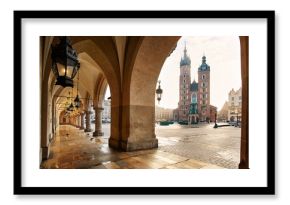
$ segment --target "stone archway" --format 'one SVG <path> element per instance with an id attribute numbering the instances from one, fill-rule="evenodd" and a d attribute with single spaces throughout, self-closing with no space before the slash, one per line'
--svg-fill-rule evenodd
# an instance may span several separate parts
<path id="1" fill-rule="evenodd" d="M 114 87 L 114 91 L 117 91 L 114 96 L 118 96 L 119 81 L 117 69 L 118 69 L 116 58 L 116 54 L 114 51 L 114 44 L 111 37 L 102 37 L 102 40 L 98 37 L 72 37 L 73 48 L 77 49 L 82 68 L 79 72 L 81 76 L 79 95 L 82 96 L 91 96 L 91 99 L 96 98 L 95 94 L 99 96 L 99 92 L 95 92 L 97 81 L 99 80 L 98 76 L 103 75 L 107 75 L 106 78 L 109 79 Z M 59 116 L 61 112 L 59 112 L 57 103 L 63 102 L 59 99 L 58 95 L 67 95 L 66 91 L 58 86 L 54 86 L 55 80 L 51 70 L 51 46 L 53 43 L 57 43 L 57 38 L 51 37 L 40 37 L 41 47 L 41 69 L 41 124 L 40 155 L 40 159 L 44 160 L 48 158 L 49 154 L 50 141 L 55 134 L 56 128 L 60 120 Z M 80 122 L 83 118 L 82 114 L 75 114 L 71 121 L 74 126 L 81 127 Z M 82 109 L 88 113 L 88 106 L 84 106 Z M 111 50 L 107 48 L 110 43 L 111 46 Z M 101 43 L 106 42 L 106 47 Z M 114 99 L 119 99 L 119 97 L 115 97 Z M 76 92 L 75 94 L 72 96 L 76 96 Z"/>
<path id="2" fill-rule="evenodd" d="M 165 60 L 175 47 L 177 42 L 180 37 L 161 37 L 143 37 L 142 41 L 137 49 L 132 63 L 131 64 L 131 72 L 126 74 L 131 75 L 127 78 L 130 82 L 124 82 L 123 89 L 122 122 L 122 135 L 117 146 L 123 150 L 128 151 L 153 148 L 158 146 L 158 141 L 155 135 L 155 88 L 160 71 Z M 113 143 L 111 138 L 110 140 L 110 146 L 116 147 L 116 143 Z"/>
<path id="3" fill-rule="evenodd" d="M 175 47 L 180 37 L 171 36 L 167 37 L 158 36 L 154 37 L 146 37 L 73 37 L 72 42 L 88 66 L 88 70 L 96 66 L 105 77 L 111 89 L 112 122 L 110 139 L 109 143 L 111 147 L 118 148 L 128 151 L 153 148 L 158 146 L 158 142 L 155 135 L 154 117 L 155 109 L 154 100 L 156 83 L 162 66 L 165 60 Z M 43 159 L 47 158 L 49 153 L 49 144 L 51 109 L 54 109 L 52 92 L 49 88 L 51 83 L 50 60 L 50 51 L 49 46 L 53 41 L 53 36 L 41 41 L 41 59 L 43 63 L 41 71 L 41 154 Z M 248 37 L 240 37 L 241 49 L 241 53 L 242 95 L 242 114 L 243 118 L 241 144 L 241 162 L 239 168 L 248 168 L 248 42 Z M 101 96 L 95 96 L 101 94 L 100 90 L 104 87 L 104 84 L 96 88 L 96 81 L 87 80 L 83 82 L 83 88 L 89 93 L 93 100 Z M 90 70 L 91 73 L 97 70 Z M 92 77 L 87 74 L 87 78 Z M 99 101 L 95 104 L 99 105 Z"/>

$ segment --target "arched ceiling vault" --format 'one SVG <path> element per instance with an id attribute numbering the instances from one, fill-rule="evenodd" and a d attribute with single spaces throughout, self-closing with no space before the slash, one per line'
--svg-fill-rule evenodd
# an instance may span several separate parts
<path id="1" fill-rule="evenodd" d="M 118 58 L 120 69 L 120 77 L 122 83 L 123 77 L 123 73 L 125 57 L 126 45 L 127 41 L 127 37 L 125 36 L 114 36 L 116 37 L 112 37 L 115 44 L 115 48 L 117 52 L 118 56 Z"/>
<path id="2" fill-rule="evenodd" d="M 106 78 L 104 76 L 100 76 L 100 77 L 96 85 L 95 89 L 94 106 L 97 107 L 102 107 L 102 105 L 105 95 L 106 90 L 108 86 L 108 84 Z"/>
<path id="3" fill-rule="evenodd" d="M 128 37 L 124 36 L 71 36 L 72 47 L 77 51 L 80 63 L 81 63 L 81 68 L 79 72 L 79 95 L 83 96 L 88 95 L 93 99 L 100 99 L 100 95 L 104 96 L 107 85 L 111 86 L 110 87 L 112 99 L 114 95 L 114 103 L 118 104 L 119 101 L 123 99 L 129 99 L 126 97 L 120 97 L 124 86 L 129 88 L 130 86 L 132 67 L 133 69 L 136 56 L 139 52 L 139 48 L 144 38 L 145 37 L 132 36 Z M 46 48 L 50 48 L 50 44 L 57 44 L 57 38 L 50 37 L 45 40 Z M 68 89 L 64 89 L 58 94 L 63 95 L 68 95 Z M 49 50 L 46 50 L 46 57 L 45 61 L 51 63 L 49 59 Z M 62 102 L 62 99 L 57 99 L 57 102 Z M 47 64 L 46 67 L 50 67 Z M 52 90 L 54 94 L 56 92 Z M 75 79 L 77 79 L 76 75 Z"/>
<path id="4" fill-rule="evenodd" d="M 73 48 L 76 49 L 78 53 L 86 53 L 98 64 L 100 69 L 101 69 L 105 76 L 108 80 L 109 84 L 116 84 L 116 87 L 120 85 L 120 73 L 118 57 L 117 52 L 115 48 L 115 45 L 111 37 L 95 37 L 91 36 L 87 37 L 85 36 L 81 36 L 83 37 L 71 37 Z"/>
<path id="5" fill-rule="evenodd" d="M 130 102 L 130 104 L 139 105 L 150 105 L 154 104 L 154 96 L 157 80 L 163 64 L 165 60 L 171 52 L 175 47 L 178 40 L 179 40 L 180 36 L 146 36 L 143 40 L 141 45 L 138 50 L 137 56 L 136 56 L 134 61 L 133 68 L 130 81 L 130 92 L 128 92 L 130 95 L 128 99 Z M 145 99 L 144 96 L 148 96 Z"/>

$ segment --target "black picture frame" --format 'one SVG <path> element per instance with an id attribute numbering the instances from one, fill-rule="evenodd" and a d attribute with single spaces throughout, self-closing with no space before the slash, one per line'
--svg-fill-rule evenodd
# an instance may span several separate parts
<path id="1" fill-rule="evenodd" d="M 226 195 L 240 195 L 244 194 L 251 195 L 270 195 L 275 194 L 275 101 L 275 11 L 14 11 L 14 195 L 45 195 L 49 194 L 58 195 L 127 195 L 202 195 L 206 194 L 217 195 L 221 194 Z M 21 129 L 22 125 L 21 118 L 22 114 L 21 105 L 23 95 L 21 92 L 21 77 L 23 72 L 21 63 L 23 59 L 21 51 L 22 19 L 32 18 L 45 19 L 50 18 L 54 19 L 61 18 L 77 18 L 81 19 L 90 18 L 134 18 L 138 19 L 161 18 L 193 18 L 216 19 L 267 19 L 267 81 L 272 83 L 267 88 L 267 125 L 267 157 L 267 187 L 24 187 L 22 184 L 22 161 L 21 159 L 22 153 L 21 149 L 22 137 Z M 271 123 L 268 122 L 271 118 Z"/>

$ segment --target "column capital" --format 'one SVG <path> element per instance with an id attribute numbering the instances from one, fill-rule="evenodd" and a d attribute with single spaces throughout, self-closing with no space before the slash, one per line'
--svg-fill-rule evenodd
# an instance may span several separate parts
<path id="1" fill-rule="evenodd" d="M 101 111 L 105 109 L 102 107 L 94 107 L 95 112 L 96 111 Z"/>
<path id="2" fill-rule="evenodd" d="M 85 114 L 92 114 L 93 112 L 89 110 L 87 110 L 86 109 Z"/>

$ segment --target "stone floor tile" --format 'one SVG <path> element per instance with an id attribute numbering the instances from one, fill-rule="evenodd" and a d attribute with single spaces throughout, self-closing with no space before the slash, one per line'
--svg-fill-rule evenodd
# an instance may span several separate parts
<path id="1" fill-rule="evenodd" d="M 51 145 L 50 159 L 46 160 L 41 164 L 41 168 L 56 169 L 92 168 L 101 169 L 142 169 L 149 168 L 153 169 L 160 168 L 164 169 L 168 168 L 173 169 L 199 169 L 233 168 L 237 167 L 239 158 L 239 146 L 240 136 L 237 135 L 240 129 L 229 127 L 230 128 L 213 129 L 207 125 L 202 128 L 189 128 L 183 129 L 171 127 L 156 129 L 156 135 L 158 136 L 159 148 L 147 150 L 142 150 L 130 152 L 120 152 L 109 148 L 108 143 L 109 135 L 98 137 L 93 137 L 91 133 L 85 133 L 81 130 L 75 128 L 71 126 L 61 126 Z"/>
<path id="2" fill-rule="evenodd" d="M 108 169 L 120 169 L 120 167 L 117 163 L 113 162 L 104 162 L 106 163 L 101 163 Z"/>

